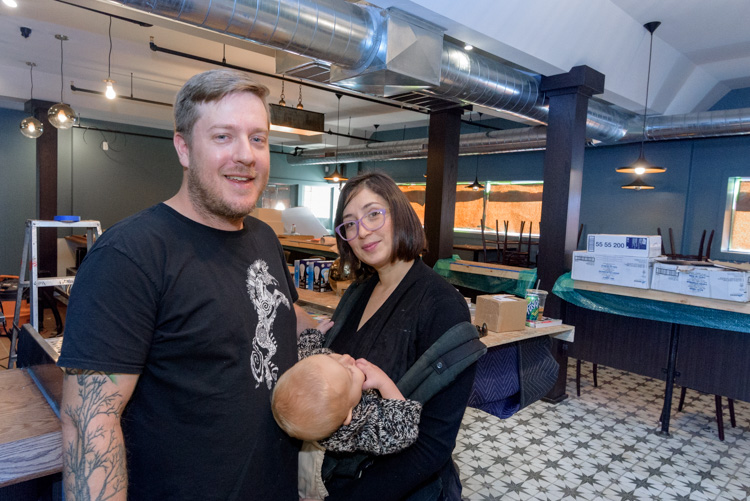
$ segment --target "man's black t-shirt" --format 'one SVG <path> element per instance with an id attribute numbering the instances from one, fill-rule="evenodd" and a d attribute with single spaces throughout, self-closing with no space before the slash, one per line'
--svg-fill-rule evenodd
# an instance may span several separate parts
<path id="1" fill-rule="evenodd" d="M 249 216 L 242 231 L 221 231 L 194 222 L 161 203 L 116 224 L 103 234 L 81 264 L 71 296 L 59 366 L 100 371 L 140 374 L 139 381 L 121 420 L 127 452 L 130 500 L 203 500 L 297 499 L 296 479 L 298 443 L 282 432 L 274 422 L 270 408 L 270 394 L 279 375 L 297 361 L 296 318 L 292 304 L 297 298 L 277 237 L 267 225 Z"/>

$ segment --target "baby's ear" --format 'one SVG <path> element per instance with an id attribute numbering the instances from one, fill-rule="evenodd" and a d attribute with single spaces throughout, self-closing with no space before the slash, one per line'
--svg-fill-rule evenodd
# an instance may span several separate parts
<path id="1" fill-rule="evenodd" d="M 344 422 L 343 421 L 343 425 L 348 425 L 351 423 L 352 417 L 352 410 L 354 409 L 350 409 L 346 418 Z"/>

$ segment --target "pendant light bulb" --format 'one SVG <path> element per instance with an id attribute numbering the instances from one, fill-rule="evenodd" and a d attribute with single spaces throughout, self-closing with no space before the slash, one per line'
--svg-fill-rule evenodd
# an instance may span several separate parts
<path id="1" fill-rule="evenodd" d="M 43 126 L 42 122 L 33 116 L 23 118 L 19 126 L 21 133 L 26 137 L 34 139 L 40 137 L 43 132 Z M 25 62 L 30 68 L 30 76 L 31 86 L 30 101 L 33 102 L 33 68 L 37 65 L 32 62 Z"/>
<path id="2" fill-rule="evenodd" d="M 108 99 L 112 100 L 116 98 L 117 96 L 116 92 L 114 89 L 113 85 L 116 81 L 109 79 L 103 80 L 106 84 L 105 97 Z"/>
<path id="3" fill-rule="evenodd" d="M 37 119 L 33 117 L 27 117 L 21 121 L 20 126 L 21 133 L 26 137 L 34 139 L 40 137 L 43 132 L 43 124 Z"/>
<path id="4" fill-rule="evenodd" d="M 53 126 L 59 129 L 69 129 L 76 124 L 78 119 L 73 109 L 68 105 L 64 103 L 58 103 L 51 107 L 48 112 L 48 120 Z"/>
<path id="5" fill-rule="evenodd" d="M 60 102 L 49 108 L 48 113 L 48 120 L 50 124 L 59 129 L 69 129 L 78 122 L 78 118 L 74 110 L 67 104 L 63 103 L 63 85 L 64 77 L 63 70 L 64 66 L 63 49 L 63 43 L 69 38 L 64 35 L 58 34 L 54 37 L 60 41 L 61 53 L 61 65 L 60 69 L 61 77 L 61 97 Z"/>

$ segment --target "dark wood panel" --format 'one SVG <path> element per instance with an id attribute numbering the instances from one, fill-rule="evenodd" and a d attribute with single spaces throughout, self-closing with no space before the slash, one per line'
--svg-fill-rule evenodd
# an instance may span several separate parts
<path id="1" fill-rule="evenodd" d="M 575 326 L 575 341 L 569 345 L 568 353 L 569 357 L 596 363 L 646 376 L 666 380 L 662 369 L 666 367 L 669 343 L 670 324 L 662 322 L 627 317 L 585 309 L 566 303 L 564 322 Z"/>
<path id="2" fill-rule="evenodd" d="M 675 383 L 709 394 L 716 394 L 744 401 L 750 401 L 750 334 L 681 325 L 677 365 L 677 371 L 681 374 L 676 378 Z"/>

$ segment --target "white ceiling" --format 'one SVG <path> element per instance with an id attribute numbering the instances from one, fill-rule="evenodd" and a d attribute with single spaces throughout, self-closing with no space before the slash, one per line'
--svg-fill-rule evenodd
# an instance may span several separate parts
<path id="1" fill-rule="evenodd" d="M 380 8 L 397 7 L 445 28 L 446 34 L 534 73 L 548 75 L 567 72 L 574 66 L 586 64 L 606 75 L 605 92 L 600 98 L 636 113 L 643 113 L 650 35 L 641 25 L 652 20 L 663 22 L 655 33 L 648 113 L 673 115 L 707 110 L 730 90 L 750 87 L 750 1 L 746 0 L 565 0 L 470 0 L 457 9 L 455 0 L 369 0 Z M 60 98 L 60 43 L 53 35 L 66 34 L 70 40 L 64 43 L 64 98 L 84 119 L 95 119 L 171 129 L 171 108 L 122 100 L 109 101 L 94 95 L 70 91 L 71 80 L 79 88 L 102 90 L 107 73 L 109 17 L 54 0 L 19 0 L 16 10 L 0 3 L 0 106 L 20 109 L 31 94 L 28 61 L 38 64 L 34 69 L 34 98 L 57 102 Z M 120 94 L 131 95 L 131 72 L 133 97 L 171 103 L 177 90 L 190 76 L 213 66 L 149 50 L 149 37 L 159 46 L 220 61 L 224 55 L 228 63 L 269 73 L 275 72 L 274 51 L 255 44 L 180 25 L 95 0 L 70 0 L 90 7 L 153 23 L 154 27 L 142 27 L 115 18 L 112 25 L 111 73 Z M 326 113 L 326 130 L 370 136 L 378 123 L 381 131 L 426 124 L 427 115 L 343 96 L 337 124 L 337 100 L 331 92 L 305 87 L 301 90 L 305 109 Z M 281 82 L 273 78 L 257 77 L 271 89 L 271 103 L 279 99 Z M 288 106 L 297 103 L 299 85 L 287 82 L 284 92 Z M 300 136 L 275 136 L 275 142 L 292 145 L 305 144 Z M 335 137 L 325 135 L 307 142 L 335 144 Z M 21 37 L 21 26 L 32 28 L 30 38 Z"/>

